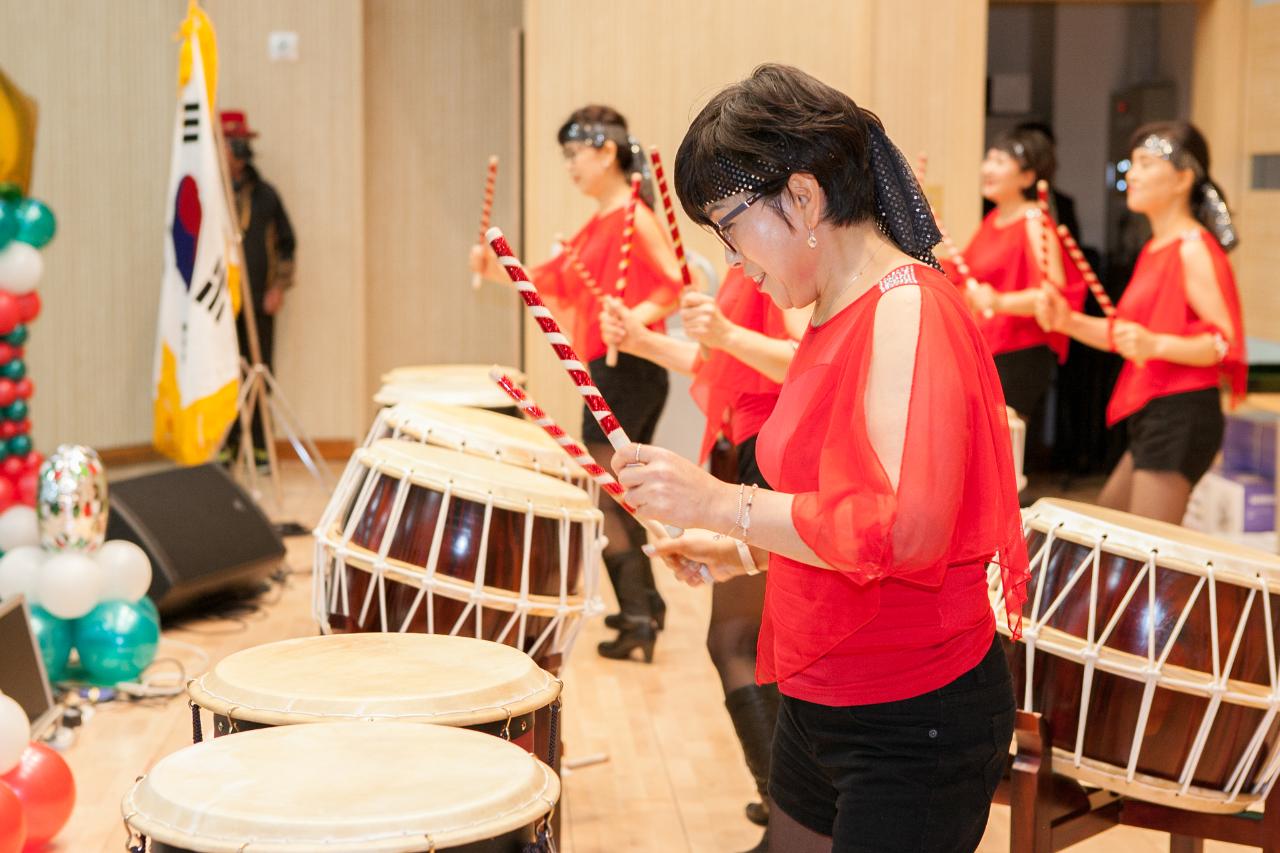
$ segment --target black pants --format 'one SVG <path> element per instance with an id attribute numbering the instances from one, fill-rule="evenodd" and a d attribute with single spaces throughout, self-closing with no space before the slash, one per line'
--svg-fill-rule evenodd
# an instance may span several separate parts
<path id="1" fill-rule="evenodd" d="M 1011 678 L 998 636 L 979 665 L 940 689 L 901 701 L 849 707 L 830 707 L 783 696 L 774 743 L 769 794 L 782 811 L 811 830 L 832 837 L 834 853 L 973 853 L 983 836 L 992 798 L 1005 768 L 1014 727 L 1015 707 Z"/>
<path id="2" fill-rule="evenodd" d="M 273 370 L 274 327 L 274 316 L 266 314 L 259 309 L 254 311 L 262 362 L 267 368 Z M 252 367 L 253 363 L 243 309 L 237 317 L 237 336 L 241 355 Z M 255 407 L 251 433 L 254 448 L 265 450 L 266 444 L 261 411 L 264 400 Z M 238 453 L 241 430 L 238 416 L 230 430 L 225 446 L 233 455 Z"/>

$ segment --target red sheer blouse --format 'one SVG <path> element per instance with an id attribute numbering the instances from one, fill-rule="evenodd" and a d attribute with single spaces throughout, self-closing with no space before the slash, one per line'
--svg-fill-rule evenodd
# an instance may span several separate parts
<path id="1" fill-rule="evenodd" d="M 588 362 L 605 355 L 607 348 L 601 337 L 599 318 L 601 307 L 600 296 L 589 290 L 568 260 L 567 254 L 562 254 L 533 269 L 531 274 L 535 285 L 568 335 L 578 355 Z M 625 206 L 601 216 L 596 214 L 568 241 L 592 276 L 603 295 L 616 295 Z M 672 303 L 677 300 L 681 283 L 678 277 L 665 274 L 660 259 L 654 256 L 644 240 L 633 240 L 627 286 L 623 294 L 623 302 L 631 307 L 648 300 L 660 303 Z M 661 321 L 649 326 L 656 331 L 665 331 L 665 323 Z"/>
<path id="2" fill-rule="evenodd" d="M 1224 378 L 1231 389 L 1233 402 L 1243 398 L 1247 384 L 1247 366 L 1241 308 L 1233 272 L 1225 253 L 1212 236 L 1198 228 L 1153 251 L 1149 242 L 1141 252 L 1129 283 L 1116 308 L 1116 317 L 1137 322 L 1152 332 L 1188 336 L 1214 331 L 1232 340 L 1224 361 L 1215 366 L 1199 367 L 1153 360 L 1140 367 L 1132 361 L 1126 361 L 1117 379 L 1107 411 L 1107 425 L 1113 425 L 1135 413 L 1154 398 L 1214 387 Z M 1181 251 L 1183 240 L 1200 239 L 1210 253 L 1217 282 L 1234 328 L 1230 330 L 1218 329 L 1196 315 L 1187 298 Z"/>
<path id="3" fill-rule="evenodd" d="M 794 494 L 792 518 L 799 536 L 834 570 L 814 567 L 777 555 L 771 556 L 757 666 L 759 682 L 777 681 L 786 695 L 830 705 L 867 704 L 911 697 L 946 684 L 978 663 L 993 641 L 993 616 L 988 598 L 985 565 L 993 557 L 1001 564 L 1005 603 L 1016 625 L 1028 574 L 1007 419 L 1001 386 L 988 349 L 957 289 L 934 269 L 915 264 L 898 268 L 822 326 L 806 330 L 773 413 L 758 437 L 757 457 L 762 473 L 778 491 Z M 876 311 L 882 294 L 897 286 L 918 286 L 921 293 L 921 316 L 899 485 L 895 492 L 868 437 L 865 403 Z"/>
<path id="4" fill-rule="evenodd" d="M 997 224 L 997 211 L 991 210 L 963 253 L 973 277 L 990 285 L 999 293 L 1011 293 L 1040 287 L 1046 280 L 1038 259 L 1041 250 L 1028 237 L 1026 220 L 1020 217 L 1008 225 Z M 1060 362 L 1065 361 L 1069 343 L 1065 335 L 1045 333 L 1032 317 L 995 314 L 990 317 L 977 317 L 976 321 L 993 355 L 1044 345 L 1054 350 Z M 1064 251 L 1060 248 L 1066 281 L 1062 293 L 1074 310 L 1082 310 L 1086 287 L 1082 277 Z M 963 286 L 964 280 L 950 263 L 943 268 L 954 282 Z"/>
<path id="5" fill-rule="evenodd" d="M 700 451 L 700 462 L 706 462 L 718 434 L 722 433 L 735 446 L 757 435 L 774 408 L 782 386 L 722 350 L 712 350 L 707 358 L 697 360 L 690 393 L 707 419 Z M 729 271 L 717 294 L 717 304 L 728 320 L 739 326 L 778 339 L 787 339 L 784 313 L 736 266 Z"/>

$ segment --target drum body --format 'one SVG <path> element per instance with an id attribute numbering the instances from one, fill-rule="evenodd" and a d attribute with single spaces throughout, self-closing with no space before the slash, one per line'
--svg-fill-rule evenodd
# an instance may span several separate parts
<path id="1" fill-rule="evenodd" d="M 449 850 L 458 853 L 519 853 L 536 840 L 548 838 L 547 823 L 560 794 L 558 777 L 536 758 L 507 742 L 465 729 L 404 723 L 322 723 L 313 725 L 279 726 L 206 741 L 165 757 L 124 796 L 121 807 L 130 834 L 151 841 L 151 850 L 202 853 L 314 853 L 420 853 Z"/>
<path id="2" fill-rule="evenodd" d="M 433 723 L 468 728 L 511 740 L 554 768 L 558 751 L 551 740 L 558 736 L 558 702 L 562 682 L 540 668 L 524 653 L 505 645 L 470 638 L 410 633 L 372 633 L 314 636 L 264 644 L 228 655 L 186 687 L 192 704 L 213 714 L 215 736 L 270 726 L 352 721 Z"/>
<path id="3" fill-rule="evenodd" d="M 509 396 L 493 382 L 488 373 L 494 365 L 464 364 L 430 365 L 395 368 L 382 376 L 382 385 L 373 398 L 379 406 L 389 406 L 404 402 L 431 402 L 496 410 L 518 417 L 519 413 Z M 514 368 L 500 367 L 504 374 L 521 386 L 525 381 L 524 374 Z"/>
<path id="4" fill-rule="evenodd" d="M 601 548 L 601 513 L 582 489 L 540 474 L 474 456 L 397 439 L 383 439 L 357 451 L 316 531 L 317 546 L 313 577 L 313 611 L 323 632 L 408 631 L 469 636 L 516 646 L 554 675 L 571 647 L 583 617 L 603 610 L 596 589 Z"/>
<path id="5" fill-rule="evenodd" d="M 1054 770 L 1089 784 L 1149 801 L 1206 812 L 1238 812 L 1266 796 L 1280 771 L 1280 686 L 1276 650 L 1280 635 L 1280 558 L 1129 514 L 1066 501 L 1042 500 L 1023 512 L 1033 575 L 1023 613 L 1023 641 L 1010 647 L 1010 663 L 1021 708 L 1042 714 L 1052 737 Z M 997 582 L 993 582 L 993 602 L 1001 632 L 1010 635 Z"/>

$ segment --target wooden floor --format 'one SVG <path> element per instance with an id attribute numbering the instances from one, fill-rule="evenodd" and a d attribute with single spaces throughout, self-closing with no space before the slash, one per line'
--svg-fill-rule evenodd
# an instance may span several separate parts
<path id="1" fill-rule="evenodd" d="M 577 768 L 565 778 L 563 850 L 569 853 L 723 853 L 748 849 L 761 833 L 744 819 L 741 808 L 754 794 L 724 707 L 720 686 L 702 644 L 710 606 L 707 592 L 678 587 L 659 575 L 670 609 L 653 666 L 602 660 L 593 647 L 609 633 L 597 622 L 582 633 L 565 677 L 566 757 L 571 763 L 606 756 L 605 762 Z M 111 703 L 99 706 L 66 754 L 77 780 L 78 802 L 70 823 L 49 850 L 79 853 L 122 850 L 125 840 L 118 804 L 126 789 L 158 760 L 190 742 L 191 720 L 186 702 L 177 698 L 142 704 Z M 166 630 L 165 638 L 199 647 L 210 661 L 262 642 L 316 633 L 309 609 L 311 539 L 302 536 L 289 540 L 289 577 L 264 598 L 259 609 L 239 617 L 204 621 Z M 267 508 L 278 520 L 295 520 L 310 528 L 327 499 L 297 464 L 286 466 L 284 506 Z M 1121 827 L 1071 849 L 1080 853 L 1154 853 L 1168 850 L 1168 836 Z M 980 851 L 1008 851 L 1008 809 L 996 806 Z M 162 643 L 160 655 L 184 666 L 188 677 L 205 665 L 200 654 L 174 643 Z M 1207 843 L 1209 853 L 1249 850 L 1235 845 Z"/>

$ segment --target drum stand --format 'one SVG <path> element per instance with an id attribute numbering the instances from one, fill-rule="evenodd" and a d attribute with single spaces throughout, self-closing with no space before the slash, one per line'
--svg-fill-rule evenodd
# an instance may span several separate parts
<path id="1" fill-rule="evenodd" d="M 1203 853 L 1206 839 L 1260 848 L 1265 853 L 1280 853 L 1280 784 L 1275 785 L 1264 803 L 1264 813 L 1214 814 L 1158 805 L 1083 786 L 1074 780 L 1053 772 L 1051 739 L 1040 713 L 1018 711 L 1015 732 L 1017 749 L 1009 775 L 997 792 L 995 801 L 1008 803 L 1011 812 L 1010 853 L 1056 853 L 1119 824 L 1170 833 L 1169 853 Z"/>

